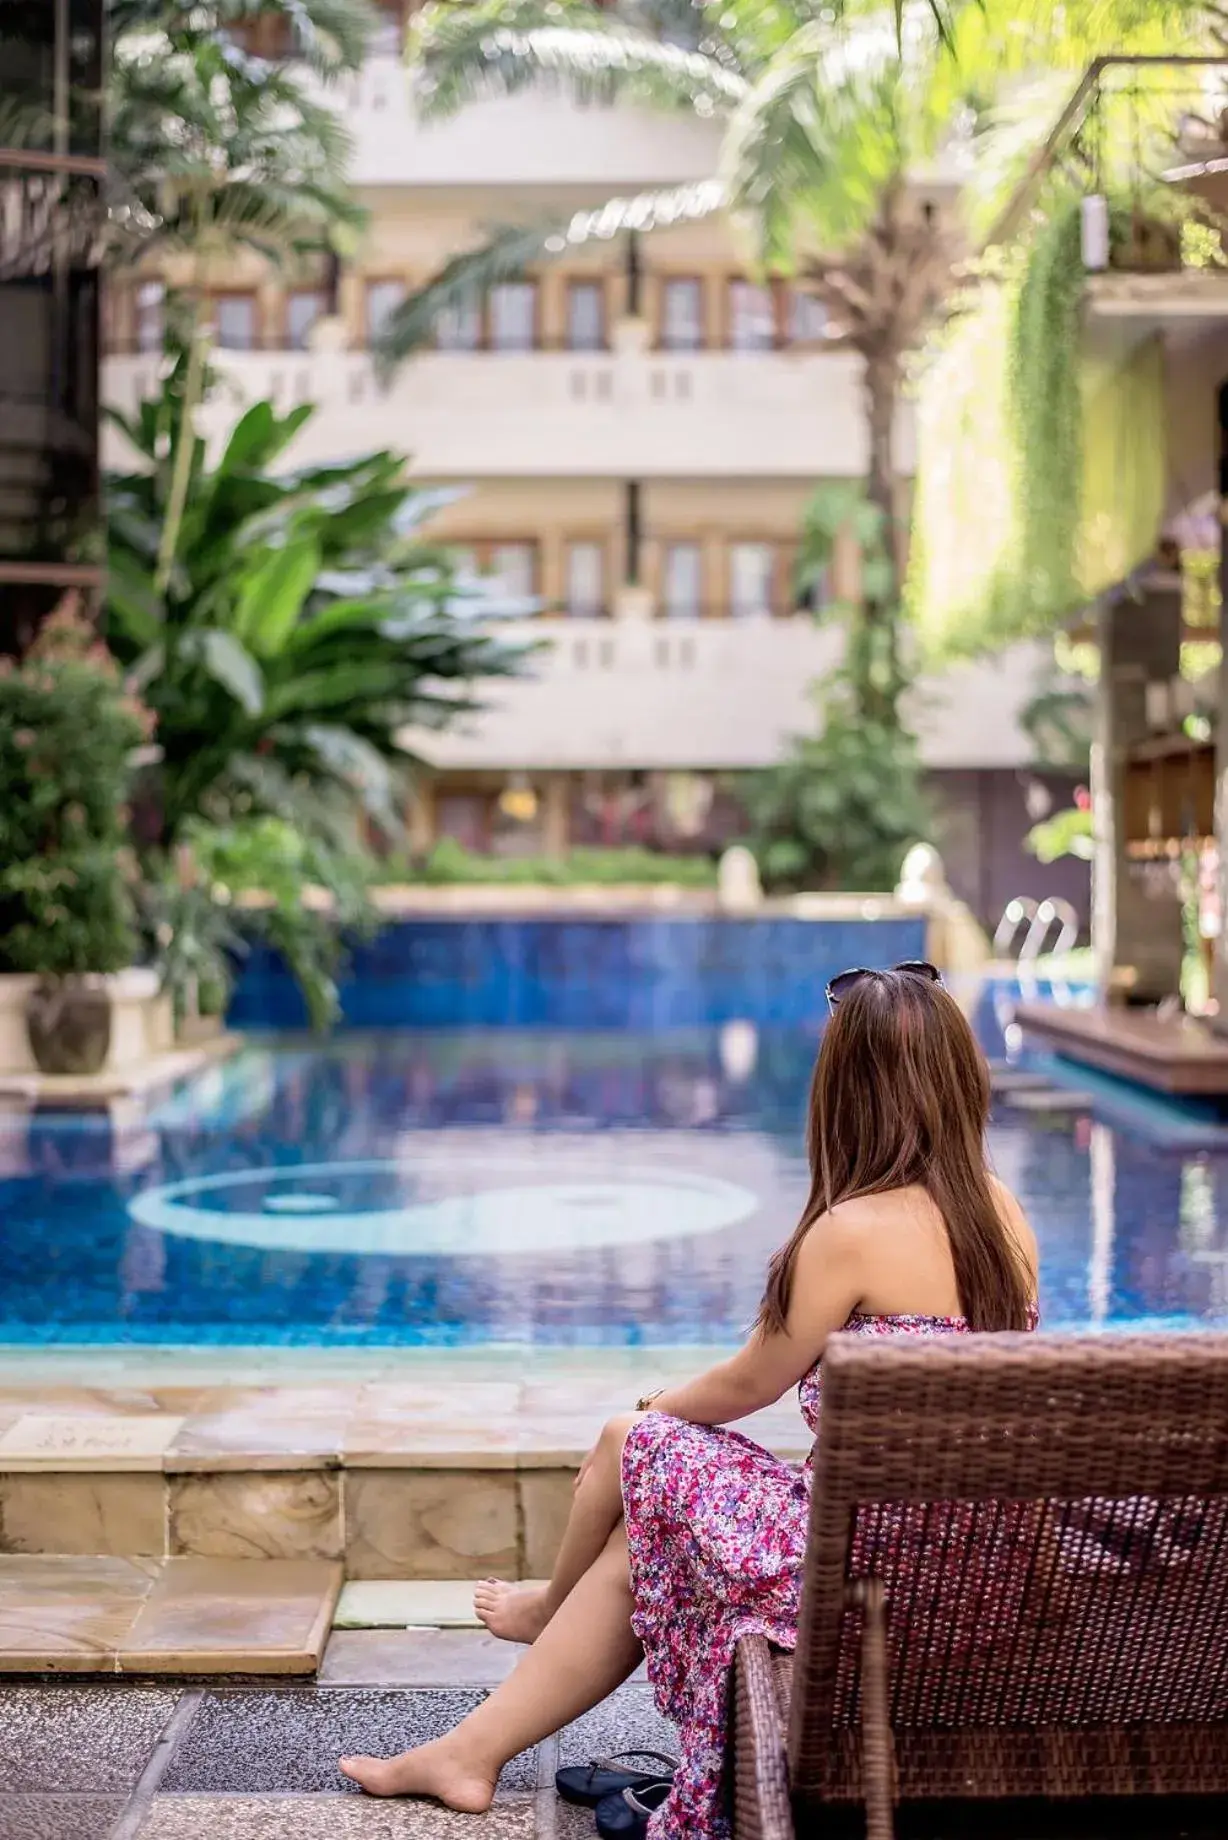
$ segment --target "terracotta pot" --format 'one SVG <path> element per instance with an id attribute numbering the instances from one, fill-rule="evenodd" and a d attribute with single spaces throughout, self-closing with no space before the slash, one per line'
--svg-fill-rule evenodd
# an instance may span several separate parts
<path id="1" fill-rule="evenodd" d="M 30 994 L 26 1006 L 26 1019 L 31 1051 L 38 1068 L 46 1074 L 86 1076 L 99 1074 L 106 1063 L 111 1045 L 112 1023 L 111 994 L 104 985 L 73 979 L 41 981 Z"/>

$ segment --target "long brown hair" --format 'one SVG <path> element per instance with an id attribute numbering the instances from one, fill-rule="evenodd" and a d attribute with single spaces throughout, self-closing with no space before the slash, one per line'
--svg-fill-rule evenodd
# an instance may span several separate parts
<path id="1" fill-rule="evenodd" d="M 798 1229 L 772 1259 L 758 1321 L 761 1330 L 784 1330 L 799 1247 L 815 1221 L 844 1201 L 916 1186 L 929 1195 L 946 1225 L 962 1313 L 973 1331 L 1025 1329 L 1033 1285 L 1023 1254 L 1002 1217 L 989 1182 L 984 1138 L 991 1101 L 987 1064 L 958 1005 L 941 986 L 909 972 L 869 973 L 839 1002 L 823 1036 L 810 1090 L 807 1143 L 812 1182 Z"/>

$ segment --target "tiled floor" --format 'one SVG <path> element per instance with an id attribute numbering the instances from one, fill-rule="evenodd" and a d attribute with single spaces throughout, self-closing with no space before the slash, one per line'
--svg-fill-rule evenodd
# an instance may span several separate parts
<path id="1" fill-rule="evenodd" d="M 387 1753 L 446 1730 L 514 1663 L 517 1651 L 472 1631 L 345 1631 L 333 1636 L 320 1686 L 228 1687 L 47 1684 L 0 1687 L 0 1840 L 410 1840 L 457 1840 L 479 1833 L 487 1840 L 588 1840 L 592 1820 L 559 1809 L 551 1785 L 560 1754 L 588 1757 L 596 1748 L 672 1744 L 642 1683 L 632 1683 L 581 1724 L 508 1765 L 493 1812 L 481 1824 L 420 1802 L 379 1802 L 365 1798 L 335 1770 L 337 1756 L 356 1749 Z"/>
<path id="2" fill-rule="evenodd" d="M 341 1585 L 341 1568 L 336 1562 L 298 1559 L 263 1561 L 179 1557 L 171 1559 L 0 1554 L 0 1670 L 7 1673 L 156 1674 L 258 1673 L 283 1675 L 314 1674 L 324 1649 Z"/>
<path id="3" fill-rule="evenodd" d="M 9 1366 L 0 1352 L 0 1473 L 141 1472 L 206 1475 L 238 1470 L 388 1469 L 545 1469 L 573 1466 L 583 1458 L 606 1417 L 629 1410 L 639 1392 L 655 1387 L 673 1371 L 699 1372 L 706 1351 L 671 1351 L 668 1362 L 649 1354 L 629 1371 L 625 1359 L 593 1358 L 587 1371 L 554 1373 L 547 1365 L 517 1374 L 492 1355 L 486 1365 L 450 1363 L 446 1354 L 420 1368 L 406 1362 L 379 1378 L 360 1379 L 343 1368 L 333 1384 L 311 1384 L 293 1372 L 225 1386 L 200 1368 L 195 1381 L 163 1382 L 156 1365 L 103 1366 L 98 1385 L 67 1384 L 43 1357 Z M 789 1400 L 747 1422 L 750 1433 L 785 1454 L 804 1454 L 809 1442 L 796 1404 Z M 232 1355 L 230 1373 L 244 1372 L 244 1350 Z"/>

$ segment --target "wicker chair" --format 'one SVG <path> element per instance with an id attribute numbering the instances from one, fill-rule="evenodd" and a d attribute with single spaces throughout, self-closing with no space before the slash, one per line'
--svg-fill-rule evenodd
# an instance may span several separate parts
<path id="1" fill-rule="evenodd" d="M 1025 1833 L 1038 1840 L 1103 1814 L 1116 1834 L 1137 1818 L 1194 1817 L 1202 1831 L 1228 1835 L 1228 1335 L 1072 1339 L 1040 1335 L 832 1340 L 827 1351 L 798 1647 L 792 1658 L 751 1637 L 739 1644 L 734 1671 L 732 1786 L 737 1840 L 789 1840 L 794 1833 L 859 1833 L 890 1840 L 895 1824 L 912 1833 Z"/>

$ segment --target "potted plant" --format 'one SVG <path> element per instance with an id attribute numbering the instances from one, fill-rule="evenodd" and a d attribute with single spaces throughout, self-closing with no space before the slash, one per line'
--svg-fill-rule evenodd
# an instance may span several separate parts
<path id="1" fill-rule="evenodd" d="M 68 597 L 21 661 L 0 660 L 0 970 L 22 976 L 30 1051 L 44 1073 L 90 1074 L 102 1070 L 111 1045 L 112 999 L 107 977 L 132 965 L 136 942 L 125 827 L 126 802 L 134 755 L 147 735 L 148 717 L 125 691 L 117 665 Z"/>

